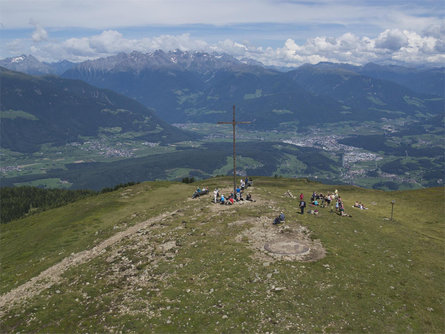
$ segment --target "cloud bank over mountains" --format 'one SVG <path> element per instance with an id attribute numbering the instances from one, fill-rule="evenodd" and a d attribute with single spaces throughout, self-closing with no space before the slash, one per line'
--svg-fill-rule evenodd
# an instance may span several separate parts
<path id="1" fill-rule="evenodd" d="M 133 51 L 148 52 L 160 49 L 166 51 L 178 49 L 182 51 L 189 51 L 193 50 L 209 52 L 227 53 L 238 58 L 249 58 L 259 61 L 268 66 L 293 67 L 306 63 L 316 63 L 324 61 L 339 63 L 348 63 L 358 65 L 370 62 L 389 63 L 405 63 L 419 65 L 445 65 L 445 25 L 432 27 L 421 33 L 407 30 L 393 29 L 386 29 L 374 38 L 358 36 L 352 33 L 346 33 L 338 37 L 321 37 L 309 38 L 302 44 L 289 37 L 281 47 L 270 47 L 256 46 L 248 42 L 240 42 L 226 39 L 212 43 L 192 36 L 188 33 L 172 35 L 166 34 L 153 37 L 127 38 L 117 30 L 106 30 L 99 34 L 78 38 L 70 38 L 60 41 L 53 40 L 41 25 L 34 23 L 35 29 L 32 34 L 33 45 L 29 48 L 30 53 L 41 60 L 52 62 L 64 59 L 76 62 L 114 55 L 120 52 L 129 52 Z"/>
<path id="2" fill-rule="evenodd" d="M 322 61 L 362 64 L 370 62 L 435 65 L 445 65 L 445 8 L 441 0 L 245 0 L 149 0 L 56 0 L 1 0 L 0 5 L 0 58 L 26 54 L 31 54 L 41 60 L 50 62 L 65 59 L 73 61 L 80 61 L 132 51 L 148 52 L 158 49 L 166 51 L 177 49 L 188 51 L 224 52 L 239 58 L 252 58 L 267 65 L 290 67 Z"/>

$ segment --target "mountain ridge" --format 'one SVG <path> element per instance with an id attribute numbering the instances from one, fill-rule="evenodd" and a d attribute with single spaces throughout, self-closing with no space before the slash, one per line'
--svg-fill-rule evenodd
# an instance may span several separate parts
<path id="1" fill-rule="evenodd" d="M 261 128 L 278 128 L 281 123 L 296 122 L 303 124 L 321 122 L 379 120 L 384 117 L 394 118 L 404 114 L 408 117 L 417 114 L 436 114 L 441 111 L 441 101 L 429 101 L 436 96 L 417 92 L 396 82 L 385 79 L 371 77 L 363 74 L 362 67 L 344 64 L 320 63 L 316 65 L 304 65 L 294 70 L 285 73 L 243 63 L 230 56 L 220 56 L 213 54 L 176 51 L 170 52 L 157 51 L 147 54 L 134 52 L 82 63 L 64 73 L 64 77 L 80 79 L 97 86 L 114 90 L 131 97 L 151 108 L 163 119 L 169 122 L 206 122 L 216 113 L 227 117 L 231 113 L 226 103 L 237 104 L 240 117 L 258 119 L 254 126 Z M 285 111 L 279 114 L 273 114 L 274 110 Z"/>
<path id="2" fill-rule="evenodd" d="M 194 137 L 158 119 L 151 111 L 135 101 L 111 91 L 98 88 L 78 80 L 72 80 L 49 76 L 45 77 L 36 77 L 0 68 L 0 78 L 2 83 L 1 96 L 1 144 L 3 148 L 7 148 L 21 152 L 30 152 L 38 150 L 40 145 L 47 143 L 54 145 L 59 145 L 78 140 L 80 136 L 97 136 L 100 131 L 113 128 L 122 132 L 135 131 L 140 133 L 140 137 L 149 140 L 166 142 L 191 138 Z"/>

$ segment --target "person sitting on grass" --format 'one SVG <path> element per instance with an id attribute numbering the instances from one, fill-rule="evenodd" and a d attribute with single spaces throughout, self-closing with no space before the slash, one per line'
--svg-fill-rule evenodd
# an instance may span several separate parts
<path id="1" fill-rule="evenodd" d="M 285 216 L 283 212 L 281 212 L 279 216 L 275 218 L 273 224 L 276 225 L 282 223 L 286 222 L 285 221 Z"/>
<path id="2" fill-rule="evenodd" d="M 355 202 L 353 207 L 355 207 L 363 210 L 366 209 L 368 209 L 360 202 L 357 201 Z"/>
<path id="3" fill-rule="evenodd" d="M 252 197 L 251 193 L 248 193 L 246 199 L 247 201 L 251 201 L 254 202 L 256 201 L 252 199 Z"/>
<path id="4" fill-rule="evenodd" d="M 225 202 L 225 199 L 224 194 L 221 195 L 220 204 L 223 204 L 224 206 Z"/>

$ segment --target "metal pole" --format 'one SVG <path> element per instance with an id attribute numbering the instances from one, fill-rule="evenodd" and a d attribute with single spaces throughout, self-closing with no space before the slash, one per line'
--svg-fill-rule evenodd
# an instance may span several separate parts
<path id="1" fill-rule="evenodd" d="M 234 190 L 233 195 L 236 196 L 236 150 L 235 137 L 236 139 L 235 132 L 235 128 L 236 124 L 235 119 L 235 105 L 233 105 L 233 165 L 234 175 L 233 179 L 234 183 Z"/>
<path id="2" fill-rule="evenodd" d="M 233 191 L 234 197 L 236 194 L 236 132 L 235 128 L 237 123 L 235 119 L 235 105 L 233 105 L 233 117 L 232 122 L 223 122 L 221 121 L 216 124 L 232 124 L 233 128 L 233 177 L 234 187 Z M 238 124 L 249 124 L 252 122 L 247 121 L 245 122 L 238 122 Z"/>

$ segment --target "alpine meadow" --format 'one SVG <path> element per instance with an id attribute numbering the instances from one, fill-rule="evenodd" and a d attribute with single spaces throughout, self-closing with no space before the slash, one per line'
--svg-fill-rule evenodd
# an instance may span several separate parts
<path id="1" fill-rule="evenodd" d="M 231 0 L 147 1 L 66 0 L 54 1 L 1 0 L 0 9 L 0 333 L 416 333 L 445 334 L 445 10 L 439 2 L 430 0 L 395 1 L 260 0 L 239 2 Z"/>

